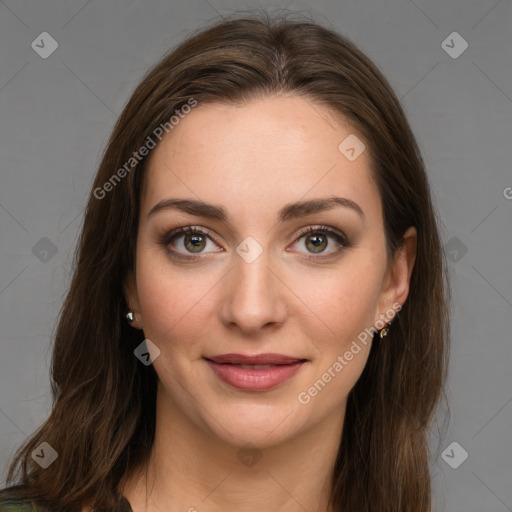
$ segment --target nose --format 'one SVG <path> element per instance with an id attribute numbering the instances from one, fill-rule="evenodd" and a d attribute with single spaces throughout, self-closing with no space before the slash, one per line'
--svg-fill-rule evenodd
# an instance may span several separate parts
<path id="1" fill-rule="evenodd" d="M 233 254 L 233 263 L 232 270 L 227 275 L 224 280 L 223 300 L 221 302 L 220 314 L 222 323 L 230 328 L 236 327 L 245 333 L 254 334 L 263 328 L 267 329 L 284 323 L 287 314 L 286 297 L 287 288 L 279 278 L 276 271 L 269 266 L 268 251 L 264 251 L 254 262 L 248 263 L 236 253 Z"/>

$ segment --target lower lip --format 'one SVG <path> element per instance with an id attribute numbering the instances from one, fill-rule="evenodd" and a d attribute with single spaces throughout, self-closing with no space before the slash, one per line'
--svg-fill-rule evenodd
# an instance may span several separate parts
<path id="1" fill-rule="evenodd" d="M 206 361 L 218 377 L 226 383 L 236 388 L 246 390 L 261 391 L 270 389 L 284 382 L 296 374 L 303 364 L 304 360 L 296 363 L 283 365 L 277 365 L 267 369 L 244 369 L 237 365 L 216 363 L 207 359 Z"/>

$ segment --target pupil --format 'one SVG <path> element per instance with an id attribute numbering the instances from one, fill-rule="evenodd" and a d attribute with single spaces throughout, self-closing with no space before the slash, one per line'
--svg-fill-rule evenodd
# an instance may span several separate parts
<path id="1" fill-rule="evenodd" d="M 202 239 L 202 235 L 198 235 L 197 234 L 193 235 L 188 235 L 187 238 L 187 243 L 191 243 L 192 244 L 192 248 L 196 248 L 202 249 L 204 245 L 204 241 Z"/>
<path id="2" fill-rule="evenodd" d="M 323 249 L 325 246 L 325 244 L 323 240 L 322 242 L 323 235 L 311 235 L 309 238 L 309 240 L 313 245 L 315 248 L 316 249 L 320 247 L 320 249 L 322 249 L 321 245 L 323 244 L 324 245 Z M 321 252 L 316 250 L 312 252 Z"/>

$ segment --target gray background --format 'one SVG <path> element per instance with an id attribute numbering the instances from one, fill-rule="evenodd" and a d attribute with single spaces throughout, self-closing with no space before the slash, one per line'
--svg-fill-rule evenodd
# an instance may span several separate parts
<path id="1" fill-rule="evenodd" d="M 511 270 L 512 238 L 512 4 L 510 0 L 425 0 L 347 1 L 317 0 L 278 5 L 305 13 L 350 37 L 385 73 L 400 98 L 416 134 L 427 165 L 436 204 L 443 222 L 442 236 L 450 262 L 453 290 L 453 346 L 448 389 L 452 420 L 432 459 L 437 510 L 492 512 L 512 511 L 512 274 Z M 69 2 L 0 0 L 0 464 L 4 483 L 7 463 L 17 446 L 39 426 L 50 412 L 49 373 L 51 336 L 59 308 L 70 280 L 71 257 L 83 218 L 83 210 L 106 140 L 121 109 L 143 74 L 170 48 L 196 27 L 235 10 L 277 6 L 271 3 L 218 0 L 191 0 L 187 2 L 74 0 Z M 30 45 L 45 30 L 59 43 L 56 51 L 44 60 Z M 456 30 L 470 46 L 456 59 L 443 48 L 452 45 L 452 53 L 463 48 L 458 40 L 447 37 Z M 455 470 L 446 461 L 459 465 L 464 449 L 470 456 Z M 440 454 L 453 442 L 459 443 L 449 448 L 445 459 Z M 437 435 L 432 436 L 433 451 L 438 447 Z"/>

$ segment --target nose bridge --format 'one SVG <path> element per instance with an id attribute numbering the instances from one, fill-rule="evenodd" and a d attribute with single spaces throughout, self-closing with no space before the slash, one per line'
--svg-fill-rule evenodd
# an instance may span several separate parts
<path id="1" fill-rule="evenodd" d="M 270 269 L 271 264 L 269 250 L 255 244 L 253 240 L 246 240 L 238 246 L 236 253 L 233 253 L 232 270 L 228 277 L 229 281 L 223 302 L 222 314 L 224 323 L 237 324 L 242 330 L 255 330 L 269 323 L 281 323 L 284 319 L 286 308 L 281 289 L 282 285 Z"/>

